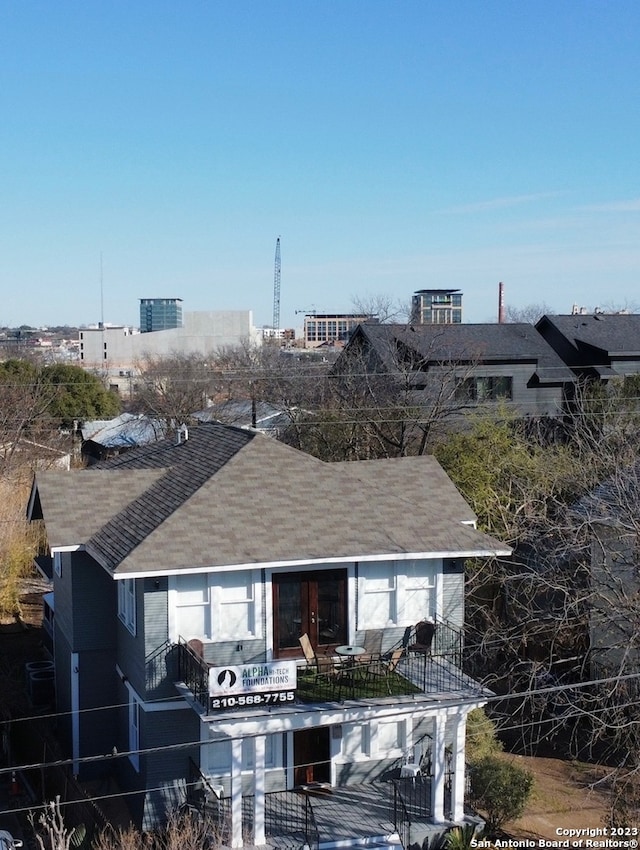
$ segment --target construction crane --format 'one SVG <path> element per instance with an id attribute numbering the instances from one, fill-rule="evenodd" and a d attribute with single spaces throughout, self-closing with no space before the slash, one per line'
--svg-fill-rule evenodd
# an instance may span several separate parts
<path id="1" fill-rule="evenodd" d="M 280 237 L 277 238 L 275 253 L 274 274 L 273 316 L 272 325 L 275 337 L 277 336 L 280 326 L 280 297 L 281 275 L 281 264 Z"/>

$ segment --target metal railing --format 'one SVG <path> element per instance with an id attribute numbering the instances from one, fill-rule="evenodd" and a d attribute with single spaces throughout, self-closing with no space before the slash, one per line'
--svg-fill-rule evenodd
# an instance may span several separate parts
<path id="1" fill-rule="evenodd" d="M 415 640 L 415 627 L 407 631 L 403 639 L 376 660 L 338 665 L 333 669 L 319 673 L 311 668 L 299 671 L 296 700 L 303 703 L 326 702 L 342 702 L 348 699 L 361 700 L 377 700 L 391 696 L 410 696 L 421 692 L 429 694 L 445 694 L 467 690 L 482 692 L 482 686 L 462 671 L 463 641 L 462 632 L 441 619 L 437 624 L 429 652 L 409 651 Z M 208 673 L 210 665 L 190 647 L 182 637 L 176 644 L 165 643 L 146 658 L 147 689 L 156 689 L 169 682 L 182 681 L 208 713 L 210 709 Z M 394 649 L 405 649 L 397 669 L 385 672 L 385 665 Z"/>
<path id="2" fill-rule="evenodd" d="M 271 792 L 265 795 L 265 833 L 269 847 L 284 848 L 293 848 L 297 850 L 303 845 L 308 845 L 311 850 L 318 850 L 319 842 L 319 832 L 314 814 L 310 796 L 302 792 L 290 791 L 286 792 Z"/>

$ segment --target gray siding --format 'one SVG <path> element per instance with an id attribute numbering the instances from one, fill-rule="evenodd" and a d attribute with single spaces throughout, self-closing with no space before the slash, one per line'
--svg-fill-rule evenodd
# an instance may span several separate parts
<path id="1" fill-rule="evenodd" d="M 153 790 L 145 793 L 141 813 L 143 826 L 149 826 L 154 823 L 164 821 L 168 813 L 186 800 L 186 781 L 190 774 L 189 763 L 190 757 L 197 766 L 199 762 L 199 742 L 200 728 L 199 717 L 190 707 L 183 710 L 159 712 L 140 712 L 140 739 L 141 749 L 151 749 L 170 745 L 194 742 L 194 746 L 151 753 L 141 757 L 139 782 L 145 787 Z"/>
<path id="2" fill-rule="evenodd" d="M 124 625 L 116 615 L 114 619 L 116 624 L 118 648 L 117 657 L 118 665 L 137 693 L 144 694 L 146 685 L 145 672 L 145 613 L 144 604 L 145 600 L 143 580 L 137 579 L 135 583 L 136 609 L 136 634 L 132 635 L 128 628 Z"/>
<path id="3" fill-rule="evenodd" d="M 463 573 L 445 573 L 443 576 L 443 606 L 442 613 L 443 619 L 458 630 L 462 630 L 464 626 L 464 585 L 465 577 Z"/>
<path id="4" fill-rule="evenodd" d="M 117 609 L 117 590 L 114 582 L 104 570 L 84 552 L 61 553 L 61 576 L 54 575 L 55 615 L 56 629 L 63 633 L 67 642 L 73 651 L 115 648 L 115 621 Z"/>
<path id="5" fill-rule="evenodd" d="M 144 629 L 143 627 L 145 657 L 151 654 L 168 639 L 168 606 L 167 577 L 162 577 L 155 579 L 146 579 L 142 582 L 143 598 L 143 609 Z"/>

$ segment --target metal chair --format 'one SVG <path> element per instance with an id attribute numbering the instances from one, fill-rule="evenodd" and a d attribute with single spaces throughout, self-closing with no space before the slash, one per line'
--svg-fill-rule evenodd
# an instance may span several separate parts
<path id="1" fill-rule="evenodd" d="M 396 670 L 404 651 L 404 647 L 394 649 L 388 661 L 380 660 L 370 663 L 367 667 L 367 677 L 380 678 L 384 678 L 386 682 L 388 692 L 391 693 L 390 677 Z"/>

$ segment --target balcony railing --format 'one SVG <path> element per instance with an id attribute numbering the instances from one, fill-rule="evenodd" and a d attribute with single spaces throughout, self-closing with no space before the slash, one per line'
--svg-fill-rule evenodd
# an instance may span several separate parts
<path id="1" fill-rule="evenodd" d="M 462 633 L 447 623 L 439 620 L 429 652 L 410 651 L 416 636 L 412 629 L 397 647 L 405 650 L 396 668 L 385 674 L 384 661 L 390 657 L 393 648 L 379 659 L 362 663 L 337 664 L 328 671 L 319 672 L 310 665 L 299 669 L 296 699 L 299 703 L 340 702 L 347 700 L 379 700 L 386 697 L 412 696 L 421 693 L 445 696 L 462 691 L 482 693 L 482 686 L 462 672 Z M 208 711 L 210 702 L 208 674 L 210 665 L 180 638 L 177 644 L 165 644 L 147 658 L 147 689 L 157 689 L 163 681 L 167 681 L 169 671 L 176 677 L 172 680 L 183 682 L 195 699 Z"/>

